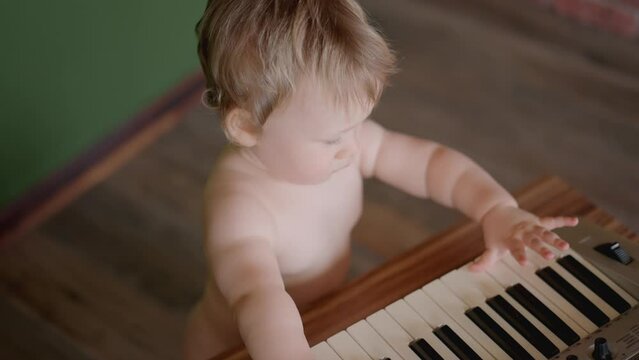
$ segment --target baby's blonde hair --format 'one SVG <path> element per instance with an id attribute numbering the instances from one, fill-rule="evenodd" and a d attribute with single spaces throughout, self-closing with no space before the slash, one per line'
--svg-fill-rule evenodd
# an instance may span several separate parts
<path id="1" fill-rule="evenodd" d="M 230 109 L 239 107 L 250 112 L 262 125 L 274 108 L 289 97 L 300 79 L 309 76 L 320 80 L 324 90 L 332 93 L 337 103 L 357 101 L 361 104 L 377 103 L 389 76 L 395 71 L 395 57 L 382 36 L 369 24 L 362 8 L 353 0 L 209 0 L 203 16 L 197 23 L 198 55 L 206 78 L 207 88 L 204 99 L 206 104 L 219 110 L 223 120 Z"/>

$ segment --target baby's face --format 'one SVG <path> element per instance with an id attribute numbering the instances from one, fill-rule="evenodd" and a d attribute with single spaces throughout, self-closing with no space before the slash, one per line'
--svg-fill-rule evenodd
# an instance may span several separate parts
<path id="1" fill-rule="evenodd" d="M 333 103 L 330 96 L 325 95 L 319 85 L 309 80 L 300 84 L 287 102 L 277 107 L 267 119 L 257 145 L 249 149 L 260 161 L 270 175 L 280 180 L 298 184 L 317 184 L 328 180 L 332 174 L 354 163 L 358 155 L 358 147 L 356 141 L 360 126 L 372 111 L 372 105 L 363 107 L 356 102 L 352 105 L 341 107 Z"/>

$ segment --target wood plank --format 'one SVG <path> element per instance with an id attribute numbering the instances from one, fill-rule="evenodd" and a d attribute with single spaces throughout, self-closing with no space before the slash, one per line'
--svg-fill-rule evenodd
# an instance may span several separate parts
<path id="1" fill-rule="evenodd" d="M 121 176 L 129 178 L 128 183 L 134 183 L 122 189 L 112 186 L 112 179 L 102 186 L 87 193 L 68 208 L 47 222 L 41 229 L 53 239 L 77 250 L 93 261 L 110 268 L 122 283 L 135 287 L 176 310 L 184 311 L 193 304 L 202 291 L 206 273 L 204 256 L 201 250 L 202 227 L 200 223 L 200 201 L 184 201 L 202 197 L 192 193 L 202 186 L 192 186 L 188 176 L 182 177 L 185 173 L 175 170 L 177 177 L 188 180 L 178 184 L 171 182 L 172 175 L 161 177 L 161 172 L 172 172 L 172 167 L 162 162 L 146 161 L 139 171 L 146 171 L 149 178 L 132 176 L 129 165 Z"/>
<path id="2" fill-rule="evenodd" d="M 639 45 L 634 41 L 583 24 L 573 19 L 569 19 L 547 10 L 530 0 L 515 1 L 483 0 L 468 1 L 464 0 L 435 0 L 430 2 L 470 17 L 492 23 L 505 31 L 517 33 L 540 42 L 567 50 L 582 57 L 588 61 L 639 78 Z"/>
<path id="3" fill-rule="evenodd" d="M 397 209 L 386 204 L 372 201 L 366 201 L 364 205 L 362 217 L 353 230 L 352 235 L 353 242 L 363 245 L 371 251 L 385 259 L 391 258 L 414 246 L 426 236 L 435 232 L 431 229 L 428 229 L 420 223 L 415 221 L 408 217 L 404 217 Z"/>
<path id="4" fill-rule="evenodd" d="M 181 331 L 184 315 L 174 313 L 151 298 L 132 288 L 123 285 L 106 270 L 86 260 L 82 255 L 42 234 L 32 233 L 23 239 L 8 246 L 0 255 L 0 289 L 12 301 L 32 310 L 47 323 L 59 329 L 81 349 L 90 348 L 99 358 L 136 359 L 177 359 L 180 353 Z M 19 334 L 27 339 L 30 334 Z"/>
<path id="5" fill-rule="evenodd" d="M 0 337 L 0 358 L 5 359 L 36 360 L 41 360 L 45 353 L 48 360 L 86 360 L 96 358 L 96 354 L 89 349 L 81 349 L 77 343 L 35 314 L 29 309 L 11 301 L 3 290 L 0 294 Z"/>
<path id="6" fill-rule="evenodd" d="M 585 193 L 609 212 L 634 229 L 639 231 L 639 220 L 634 216 L 639 210 L 639 196 L 627 196 L 639 181 L 639 169 L 636 165 L 639 154 L 636 139 L 639 134 L 639 123 L 636 115 L 639 111 L 639 43 L 596 32 L 522 1 L 481 0 L 476 2 L 465 0 L 442 1 L 401 0 L 390 6 L 384 0 L 365 0 L 361 3 L 375 19 L 399 55 L 399 71 L 373 114 L 375 118 L 389 128 L 441 142 L 469 155 L 511 192 L 540 174 L 557 174 Z M 520 23 L 535 23 L 522 31 Z"/>

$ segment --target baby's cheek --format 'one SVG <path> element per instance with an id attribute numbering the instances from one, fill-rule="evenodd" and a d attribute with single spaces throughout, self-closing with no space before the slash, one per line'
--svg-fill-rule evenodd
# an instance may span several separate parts
<path id="1" fill-rule="evenodd" d="M 275 164 L 274 168 L 279 169 L 276 172 L 279 177 L 291 182 L 301 184 L 310 184 L 319 182 L 323 179 L 319 179 L 320 175 L 318 169 L 318 162 L 316 157 L 299 149 L 290 149 L 285 153 L 280 155 L 272 159 Z"/>
<path id="2" fill-rule="evenodd" d="M 300 168 L 303 169 L 303 172 L 312 178 L 325 178 L 327 173 L 331 174 L 330 173 L 331 167 L 331 158 L 327 157 L 322 154 L 314 153 L 310 153 L 300 159 Z"/>

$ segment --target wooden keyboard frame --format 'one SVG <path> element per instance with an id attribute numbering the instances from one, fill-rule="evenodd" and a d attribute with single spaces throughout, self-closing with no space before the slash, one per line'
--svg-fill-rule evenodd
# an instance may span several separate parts
<path id="1" fill-rule="evenodd" d="M 318 300 L 302 314 L 306 336 L 311 346 L 325 340 L 334 334 L 403 297 L 418 288 L 477 257 L 483 250 L 481 229 L 477 223 L 466 221 L 424 241 L 423 243 L 348 284 L 338 291 Z M 558 177 L 545 177 L 536 181 L 516 194 L 520 207 L 540 216 L 568 215 L 583 218 L 639 243 L 639 237 L 612 217 L 596 206 Z M 251 358 L 242 346 L 223 353 L 211 360 L 246 360 Z"/>

